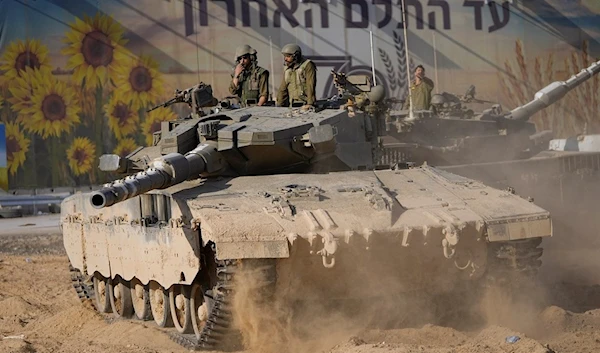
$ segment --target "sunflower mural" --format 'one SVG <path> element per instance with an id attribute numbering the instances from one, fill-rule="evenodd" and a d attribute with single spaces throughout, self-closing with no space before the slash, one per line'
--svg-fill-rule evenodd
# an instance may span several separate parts
<path id="1" fill-rule="evenodd" d="M 42 33 L 24 38 L 7 39 L 0 53 L 0 120 L 6 124 L 7 152 L 9 187 L 51 187 L 69 185 L 86 185 L 107 182 L 113 176 L 98 170 L 98 157 L 106 152 L 125 156 L 144 144 L 152 145 L 152 132 L 160 130 L 160 122 L 178 117 L 170 108 L 161 108 L 147 114 L 147 108 L 161 102 L 165 91 L 165 79 L 157 61 L 149 55 L 137 52 L 146 50 L 138 44 L 129 49 L 125 28 L 110 16 L 99 12 L 73 17 L 58 33 L 60 45 L 56 46 L 48 38 L 56 38 Z"/>

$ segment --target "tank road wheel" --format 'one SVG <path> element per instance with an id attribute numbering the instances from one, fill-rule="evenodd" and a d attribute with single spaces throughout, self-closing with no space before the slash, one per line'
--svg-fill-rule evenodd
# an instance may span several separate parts
<path id="1" fill-rule="evenodd" d="M 105 278 L 99 274 L 94 274 L 93 281 L 94 291 L 96 302 L 96 307 L 99 313 L 111 313 L 111 308 L 108 288 L 110 281 L 110 279 Z"/>
<path id="2" fill-rule="evenodd" d="M 178 332 L 183 333 L 192 333 L 193 331 L 191 315 L 191 308 L 189 290 L 188 286 L 180 285 L 173 285 L 169 290 L 169 305 L 174 325 Z"/>
<path id="3" fill-rule="evenodd" d="M 164 288 L 155 281 L 150 281 L 149 286 L 150 304 L 153 317 L 156 324 L 160 327 L 173 327 L 173 322 L 169 307 L 169 297 L 167 293 Z"/>
<path id="4" fill-rule="evenodd" d="M 208 303 L 205 299 L 204 295 L 204 291 L 200 284 L 196 283 L 191 288 L 190 298 L 191 316 L 193 329 L 197 339 L 201 339 L 201 334 L 207 322 L 209 314 L 209 310 Z"/>
<path id="5" fill-rule="evenodd" d="M 152 319 L 152 313 L 150 305 L 150 298 L 149 291 L 147 286 L 143 285 L 139 279 L 133 278 L 130 282 L 129 288 L 133 306 L 135 316 L 138 320 L 142 320 L 146 321 Z"/>
<path id="6" fill-rule="evenodd" d="M 123 318 L 130 318 L 133 313 L 133 306 L 132 302 L 131 293 L 128 286 L 124 280 L 119 278 L 113 280 L 109 282 L 108 290 L 110 301 L 111 308 L 116 317 Z"/>

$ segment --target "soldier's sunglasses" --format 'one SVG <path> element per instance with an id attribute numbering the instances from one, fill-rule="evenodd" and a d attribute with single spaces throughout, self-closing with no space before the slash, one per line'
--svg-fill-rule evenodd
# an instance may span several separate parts
<path id="1" fill-rule="evenodd" d="M 238 57 L 238 61 L 241 61 L 243 59 L 249 59 L 250 55 L 249 57 L 249 54 L 245 54 L 245 55 Z"/>

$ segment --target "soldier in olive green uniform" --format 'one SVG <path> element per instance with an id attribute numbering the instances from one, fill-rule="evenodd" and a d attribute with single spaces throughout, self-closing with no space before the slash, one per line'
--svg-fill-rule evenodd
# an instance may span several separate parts
<path id="1" fill-rule="evenodd" d="M 277 96 L 277 106 L 308 105 L 314 105 L 316 99 L 315 95 L 316 85 L 316 65 L 310 60 L 302 56 L 301 48 L 295 44 L 288 44 L 283 47 L 281 52 L 284 55 L 285 67 L 283 78 Z"/>
<path id="2" fill-rule="evenodd" d="M 425 70 L 423 66 L 419 65 L 415 70 L 415 79 L 411 83 L 411 91 L 413 107 L 413 110 L 429 110 L 431 102 L 431 93 L 434 87 L 433 81 L 425 76 Z M 410 107 L 408 96 L 404 104 L 403 109 L 409 109 L 409 105 Z"/>
<path id="3" fill-rule="evenodd" d="M 248 45 L 243 45 L 236 48 L 235 58 L 237 64 L 232 75 L 232 79 L 229 88 L 230 93 L 240 98 L 240 103 L 242 107 L 249 105 L 262 105 L 266 103 L 269 97 L 269 89 L 268 85 L 269 71 L 257 65 L 256 51 Z"/>

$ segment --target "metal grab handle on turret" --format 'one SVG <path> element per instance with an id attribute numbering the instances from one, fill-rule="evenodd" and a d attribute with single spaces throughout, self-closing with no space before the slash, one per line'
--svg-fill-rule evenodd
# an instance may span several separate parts
<path id="1" fill-rule="evenodd" d="M 507 118 L 511 119 L 524 121 L 527 120 L 536 113 L 561 99 L 563 97 L 570 91 L 582 84 L 589 79 L 600 72 L 600 61 L 597 61 L 570 78 L 566 81 L 556 81 L 543 88 L 536 93 L 533 100 L 521 106 L 514 109 L 508 114 Z"/>

